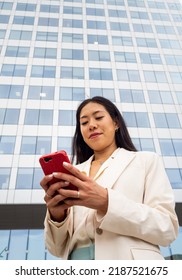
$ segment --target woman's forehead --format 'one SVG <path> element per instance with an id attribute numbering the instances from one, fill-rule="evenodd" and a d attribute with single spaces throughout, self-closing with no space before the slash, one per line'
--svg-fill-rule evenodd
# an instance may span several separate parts
<path id="1" fill-rule="evenodd" d="M 81 118 L 91 115 L 101 112 L 106 112 L 106 110 L 104 106 L 98 103 L 94 102 L 91 102 L 89 103 L 83 107 L 80 113 L 80 118 Z"/>

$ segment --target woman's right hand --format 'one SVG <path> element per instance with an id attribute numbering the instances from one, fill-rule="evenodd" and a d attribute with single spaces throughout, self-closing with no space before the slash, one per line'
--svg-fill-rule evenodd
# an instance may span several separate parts
<path id="1" fill-rule="evenodd" d="M 59 194 L 58 190 L 67 186 L 68 186 L 68 183 L 64 181 L 60 181 L 49 186 L 48 185 L 52 178 L 53 180 L 53 174 L 49 174 L 51 175 L 44 176 L 42 180 L 40 182 L 41 187 L 43 188 L 45 192 L 44 201 L 45 201 L 50 214 L 52 220 L 58 222 L 60 222 L 64 220 L 65 219 L 67 210 L 70 206 L 65 204 L 64 201 L 64 200 L 66 197 L 60 194 Z"/>

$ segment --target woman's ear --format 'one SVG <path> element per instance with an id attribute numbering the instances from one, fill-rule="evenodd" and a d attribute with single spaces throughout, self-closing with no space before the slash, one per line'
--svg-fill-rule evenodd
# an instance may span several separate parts
<path id="1" fill-rule="evenodd" d="M 117 119 L 115 119 L 114 123 L 115 121 L 115 131 L 118 131 L 119 127 L 119 123 Z"/>

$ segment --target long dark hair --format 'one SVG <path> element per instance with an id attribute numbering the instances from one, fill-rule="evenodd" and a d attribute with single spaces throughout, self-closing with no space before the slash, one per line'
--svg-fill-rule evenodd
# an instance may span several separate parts
<path id="1" fill-rule="evenodd" d="M 112 119 L 113 120 L 117 122 L 119 128 L 115 134 L 115 139 L 117 147 L 125 148 L 126 150 L 133 151 L 137 151 L 132 141 L 128 131 L 127 127 L 123 118 L 120 112 L 116 106 L 109 100 L 103 97 L 99 96 L 94 96 L 93 98 L 87 99 L 82 102 L 77 109 L 76 116 L 76 126 L 75 133 L 73 138 L 72 147 L 72 163 L 74 160 L 76 156 L 76 164 L 82 163 L 83 162 L 87 160 L 92 154 L 93 156 L 93 150 L 87 145 L 83 139 L 80 128 L 80 113 L 84 106 L 91 102 L 100 104 L 105 107 L 106 110 L 110 115 Z"/>

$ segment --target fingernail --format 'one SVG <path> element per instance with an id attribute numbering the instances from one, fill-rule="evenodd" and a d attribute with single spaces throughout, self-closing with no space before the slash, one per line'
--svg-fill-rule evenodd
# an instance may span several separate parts
<path id="1" fill-rule="evenodd" d="M 57 176 L 59 174 L 57 172 L 53 172 L 52 174 L 53 176 Z"/>
<path id="2" fill-rule="evenodd" d="M 66 162 L 63 162 L 64 167 L 65 166 L 68 166 L 70 164 Z"/>

